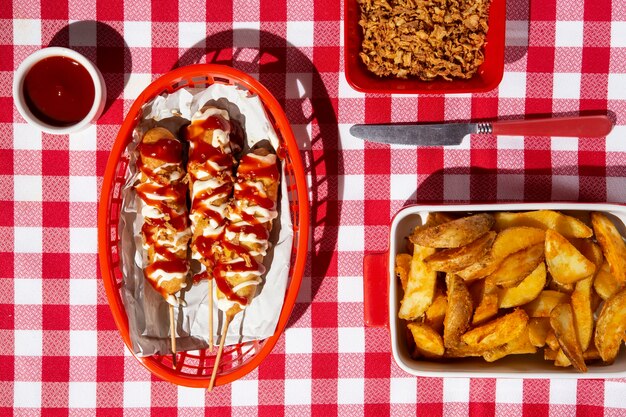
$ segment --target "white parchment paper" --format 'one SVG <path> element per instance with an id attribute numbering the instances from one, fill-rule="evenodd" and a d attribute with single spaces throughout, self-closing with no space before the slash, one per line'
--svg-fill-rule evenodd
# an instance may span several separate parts
<path id="1" fill-rule="evenodd" d="M 137 182 L 136 155 L 135 148 L 147 130 L 156 126 L 166 127 L 176 135 L 181 126 L 187 123 L 194 113 L 208 103 L 228 110 L 231 119 L 239 122 L 244 129 L 247 147 L 268 139 L 274 148 L 278 150 L 279 140 L 259 98 L 238 87 L 215 84 L 205 89 L 181 89 L 171 94 L 159 96 L 144 106 L 142 120 L 133 133 L 133 139 L 127 149 L 131 159 L 126 173 L 127 180 L 122 191 L 123 198 L 119 225 L 120 229 L 121 268 L 123 275 L 122 298 L 126 308 L 134 354 L 142 356 L 170 353 L 168 305 L 143 277 L 144 260 L 140 230 L 143 224 L 140 207 L 141 201 L 133 189 Z M 236 315 L 230 325 L 225 344 L 230 345 L 269 337 L 274 334 L 289 280 L 290 259 L 293 242 L 293 232 L 284 170 L 283 166 L 278 218 L 274 221 L 270 239 L 270 249 L 264 261 L 267 271 L 255 297 L 246 310 Z M 208 281 L 204 281 L 192 286 L 190 273 L 187 287 L 178 294 L 185 301 L 186 306 L 175 308 L 177 344 L 178 351 L 201 349 L 208 347 Z M 214 301 L 214 341 L 218 342 L 225 315 L 218 310 Z M 192 272 L 199 272 L 202 267 L 197 261 L 192 261 Z"/>

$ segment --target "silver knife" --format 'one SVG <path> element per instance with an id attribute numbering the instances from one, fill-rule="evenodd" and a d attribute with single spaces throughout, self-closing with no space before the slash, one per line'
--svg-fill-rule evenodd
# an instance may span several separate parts
<path id="1" fill-rule="evenodd" d="M 467 134 L 484 134 L 526 136 L 596 137 L 602 137 L 608 135 L 612 128 L 612 121 L 606 116 L 600 115 L 598 116 L 585 116 L 562 118 L 516 120 L 501 121 L 490 123 L 455 123 L 433 124 L 359 124 L 351 126 L 350 133 L 355 137 L 381 143 L 426 146 L 444 146 L 459 145 Z"/>

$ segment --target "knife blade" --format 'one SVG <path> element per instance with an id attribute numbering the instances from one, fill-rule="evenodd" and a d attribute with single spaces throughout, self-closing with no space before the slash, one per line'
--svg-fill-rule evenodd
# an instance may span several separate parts
<path id="1" fill-rule="evenodd" d="M 613 125 L 611 119 L 605 115 L 584 116 L 555 118 L 543 118 L 520 120 L 508 120 L 493 122 L 465 123 L 425 124 L 358 124 L 351 127 L 350 132 L 354 137 L 381 143 L 426 146 L 444 146 L 459 145 L 465 135 L 472 134 L 492 133 L 496 135 L 536 136 L 585 137 L 605 137 L 611 132 Z"/>
<path id="2" fill-rule="evenodd" d="M 477 123 L 448 123 L 444 124 L 359 124 L 353 125 L 350 129 L 350 134 L 355 137 L 381 143 L 426 146 L 448 146 L 461 144 L 464 136 L 473 133 L 478 133 Z"/>

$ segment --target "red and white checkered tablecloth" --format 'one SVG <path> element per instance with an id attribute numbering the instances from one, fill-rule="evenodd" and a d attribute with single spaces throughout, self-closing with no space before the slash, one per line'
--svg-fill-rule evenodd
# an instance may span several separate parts
<path id="1" fill-rule="evenodd" d="M 477 415 L 523 416 L 552 415 L 626 416 L 626 380 L 559 380 L 416 378 L 402 372 L 392 361 L 387 330 L 363 327 L 362 259 L 365 251 L 385 250 L 391 216 L 405 204 L 422 201 L 572 200 L 626 202 L 626 3 L 622 0 L 573 1 L 569 0 L 508 1 L 505 75 L 499 89 L 485 94 L 440 96 L 363 95 L 350 89 L 343 74 L 342 5 L 338 1 L 198 0 L 1 0 L 0 5 L 0 339 L 0 416 L 262 416 L 339 415 L 346 416 Z M 221 62 L 256 75 L 280 100 L 299 140 L 311 188 L 313 233 L 306 274 L 290 325 L 271 354 L 253 374 L 209 394 L 204 390 L 179 387 L 153 378 L 126 350 L 112 320 L 99 276 L 96 237 L 97 202 L 105 164 L 119 127 L 134 98 L 152 80 L 172 68 L 196 62 Z M 47 45 L 71 46 L 97 63 L 107 83 L 110 101 L 97 125 L 80 134 L 65 136 L 42 134 L 25 123 L 13 105 L 11 88 L 14 71 L 27 55 Z M 608 110 L 617 123 L 607 140 L 530 137 L 470 137 L 457 148 L 417 149 L 364 143 L 348 134 L 350 124 L 367 122 L 463 120 L 539 114 L 571 114 Z"/>

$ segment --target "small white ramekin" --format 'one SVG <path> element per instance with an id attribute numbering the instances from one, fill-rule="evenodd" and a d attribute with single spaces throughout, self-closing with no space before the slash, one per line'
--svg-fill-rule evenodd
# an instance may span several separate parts
<path id="1" fill-rule="evenodd" d="M 49 47 L 37 51 L 26 58 L 20 65 L 14 75 L 13 88 L 13 95 L 15 104 L 19 112 L 26 121 L 44 132 L 54 134 L 67 134 L 79 132 L 85 129 L 99 118 L 104 109 L 106 98 L 106 86 L 102 74 L 98 69 L 91 61 L 81 54 L 71 49 L 60 47 Z M 94 101 L 90 110 L 84 119 L 72 125 L 59 127 L 48 124 L 40 120 L 32 114 L 26 103 L 23 90 L 23 85 L 26 75 L 35 63 L 52 56 L 57 56 L 66 57 L 74 60 L 80 64 L 87 70 L 90 75 L 94 85 Z"/>

